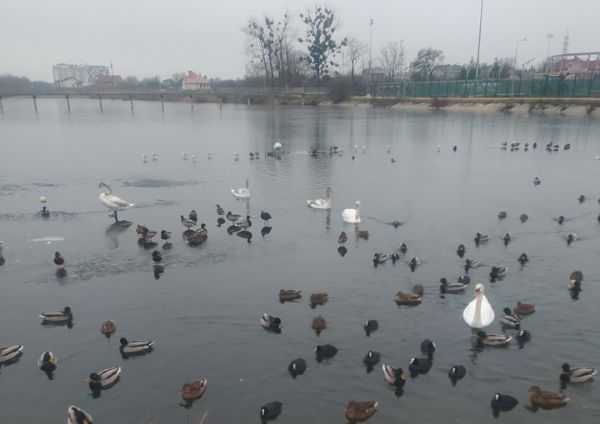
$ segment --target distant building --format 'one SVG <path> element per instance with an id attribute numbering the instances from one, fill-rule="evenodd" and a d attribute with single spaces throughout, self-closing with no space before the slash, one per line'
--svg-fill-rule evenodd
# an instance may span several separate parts
<path id="1" fill-rule="evenodd" d="M 77 88 L 82 86 L 82 81 L 72 77 L 69 77 L 58 81 L 54 81 L 57 88 Z"/>
<path id="2" fill-rule="evenodd" d="M 188 71 L 188 75 L 184 76 L 182 80 L 182 90 L 210 90 L 210 83 L 208 80 L 206 75 L 202 76 L 201 74 L 197 74 L 192 71 Z"/>
<path id="3" fill-rule="evenodd" d="M 115 89 L 121 87 L 123 83 L 123 78 L 119 75 L 102 75 L 97 77 L 94 86 L 100 89 Z"/>
<path id="4" fill-rule="evenodd" d="M 596 75 L 600 73 L 600 52 L 591 52 L 593 53 L 588 53 L 576 54 L 578 53 L 557 55 L 550 58 L 551 62 L 550 72 L 561 72 L 568 75 L 579 74 Z M 595 56 L 595 60 L 591 58 Z"/>
<path id="5" fill-rule="evenodd" d="M 370 77 L 371 83 L 382 83 L 386 81 L 386 75 L 383 69 L 381 68 L 372 68 L 371 71 L 371 75 Z M 369 69 L 367 68 L 368 69 L 363 69 L 362 73 L 361 78 L 364 82 L 368 82 L 369 78 Z"/>
<path id="6" fill-rule="evenodd" d="M 80 86 L 88 86 L 94 84 L 98 77 L 109 75 L 109 69 L 107 66 L 93 65 L 77 65 L 61 63 L 53 66 L 53 77 L 55 84 L 58 88 L 60 81 L 65 81 L 71 78 L 78 80 L 81 84 Z"/>
<path id="7" fill-rule="evenodd" d="M 448 65 L 439 65 L 435 67 L 431 73 L 433 79 L 440 80 L 457 80 L 461 77 L 462 66 L 454 64 L 455 65 L 446 64 Z"/>

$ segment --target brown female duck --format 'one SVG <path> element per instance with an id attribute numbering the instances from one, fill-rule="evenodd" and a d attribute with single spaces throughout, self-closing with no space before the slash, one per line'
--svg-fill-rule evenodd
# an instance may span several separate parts
<path id="1" fill-rule="evenodd" d="M 395 296 L 395 300 L 397 304 L 402 305 L 417 305 L 421 303 L 423 294 L 423 285 L 418 284 L 413 287 L 412 292 L 406 292 L 398 291 Z"/>
<path id="2" fill-rule="evenodd" d="M 530 399 L 532 406 L 536 407 L 537 406 L 543 408 L 553 408 L 563 406 L 570 400 L 564 393 L 559 393 L 548 391 L 543 390 L 538 386 L 532 386 L 529 390 L 530 395 Z"/>
<path id="3" fill-rule="evenodd" d="M 345 411 L 345 415 L 348 420 L 352 422 L 363 421 L 367 419 L 373 415 L 377 411 L 378 401 L 366 401 L 360 402 L 354 401 L 350 401 L 347 406 Z"/>

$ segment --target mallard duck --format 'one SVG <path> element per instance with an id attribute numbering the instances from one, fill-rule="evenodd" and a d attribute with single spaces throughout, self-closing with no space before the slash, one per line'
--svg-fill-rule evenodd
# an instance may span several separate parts
<path id="1" fill-rule="evenodd" d="M 354 401 L 350 401 L 346 407 L 345 412 L 345 417 L 351 422 L 363 421 L 374 415 L 377 410 L 378 402 L 373 400 L 374 401 L 366 401 L 360 402 Z"/>
<path id="2" fill-rule="evenodd" d="M 90 388 L 94 392 L 99 391 L 103 389 L 107 389 L 111 387 L 116 383 L 119 378 L 121 371 L 121 367 L 112 367 L 100 371 L 96 373 L 92 373 L 88 376 L 86 380 Z"/>
<path id="3" fill-rule="evenodd" d="M 578 201 L 581 203 L 585 202 L 586 198 L 586 196 L 582 194 L 582 196 L 581 194 L 578 198 Z"/>
<path id="4" fill-rule="evenodd" d="M 454 283 L 448 283 L 447 278 L 440 278 L 440 291 L 443 295 L 447 293 L 451 294 L 463 292 L 464 290 L 469 284 L 462 281 L 458 281 Z"/>
<path id="5" fill-rule="evenodd" d="M 386 262 L 389 257 L 388 254 L 382 253 L 375 253 L 373 257 L 373 263 L 376 268 L 379 264 L 382 264 Z"/>
<path id="6" fill-rule="evenodd" d="M 513 313 L 510 308 L 506 307 L 502 310 L 504 314 L 501 320 L 501 325 L 505 327 L 511 328 L 519 330 L 521 322 L 519 318 L 514 314 Z"/>
<path id="7" fill-rule="evenodd" d="M 183 215 L 180 215 L 180 220 L 182 225 L 188 230 L 196 225 L 196 222 L 190 219 L 185 218 Z"/>
<path id="8" fill-rule="evenodd" d="M 52 372 L 56 370 L 58 361 L 55 355 L 52 352 L 48 351 L 42 354 L 38 360 L 37 363 L 38 368 L 45 372 Z"/>
<path id="9" fill-rule="evenodd" d="M 247 215 L 245 220 L 240 221 L 235 224 L 242 229 L 246 229 L 251 227 L 252 226 L 251 217 L 248 215 Z"/>
<path id="10" fill-rule="evenodd" d="M 326 321 L 323 317 L 319 315 L 320 316 L 314 317 L 312 322 L 311 327 L 316 332 L 317 336 L 319 336 L 322 330 L 326 329 L 327 327 Z"/>
<path id="11" fill-rule="evenodd" d="M 454 385 L 458 380 L 459 380 L 465 377 L 466 373 L 466 370 L 464 366 L 460 365 L 455 365 L 449 370 L 448 375 Z"/>
<path id="12" fill-rule="evenodd" d="M 66 306 L 62 311 L 41 313 L 39 316 L 43 321 L 43 323 L 65 323 L 73 320 L 73 315 L 70 307 Z"/>
<path id="13" fill-rule="evenodd" d="M 406 243 L 403 242 L 400 246 L 398 250 L 403 254 L 405 254 L 407 251 L 407 247 Z"/>
<path id="14" fill-rule="evenodd" d="M 421 303 L 422 299 L 423 291 L 423 287 L 418 284 L 413 287 L 412 292 L 406 292 L 398 291 L 395 296 L 395 300 L 397 304 L 402 305 L 417 305 Z"/>
<path id="15" fill-rule="evenodd" d="M 466 249 L 464 245 L 462 244 L 460 244 L 457 249 L 457 255 L 461 258 L 463 257 L 466 251 Z"/>
<path id="16" fill-rule="evenodd" d="M 390 257 L 392 261 L 392 264 L 395 265 L 395 264 L 400 258 L 400 256 L 398 252 L 393 252 Z"/>
<path id="17" fill-rule="evenodd" d="M 420 349 L 421 347 L 421 352 L 426 354 L 431 358 L 433 354 L 436 350 L 436 346 L 435 342 L 434 342 L 429 339 L 425 339 L 421 344 Z"/>
<path id="18" fill-rule="evenodd" d="M 491 401 L 491 406 L 494 411 L 510 411 L 518 404 L 518 400 L 512 396 L 504 394 L 496 393 Z"/>
<path id="19" fill-rule="evenodd" d="M 429 358 L 418 358 L 412 357 L 409 366 L 409 371 L 413 377 L 418 374 L 426 374 L 431 368 L 433 364 L 432 360 Z"/>
<path id="20" fill-rule="evenodd" d="M 153 262 L 157 264 L 161 262 L 162 260 L 162 256 L 160 252 L 158 251 L 153 251 L 152 254 L 152 258 Z"/>
<path id="21" fill-rule="evenodd" d="M 535 305 L 531 304 L 525 304 L 518 301 L 517 305 L 516 306 L 513 311 L 515 313 L 520 316 L 523 316 L 533 314 L 535 311 Z"/>
<path id="22" fill-rule="evenodd" d="M 69 407 L 67 412 L 68 416 L 67 424 L 92 424 L 92 418 L 87 412 L 81 409 L 72 405 Z"/>
<path id="23" fill-rule="evenodd" d="M 243 187 L 235 189 L 231 189 L 231 192 L 234 197 L 240 199 L 249 199 L 250 197 L 249 185 L 249 181 L 247 178 L 245 182 L 245 187 Z"/>
<path id="24" fill-rule="evenodd" d="M 329 296 L 327 292 L 323 292 L 321 293 L 315 293 L 311 294 L 310 299 L 310 303 L 312 308 L 314 309 L 317 305 L 321 305 L 325 304 L 329 300 Z"/>
<path id="25" fill-rule="evenodd" d="M 379 329 L 378 321 L 376 320 L 370 319 L 365 322 L 364 327 L 367 337 L 369 337 L 371 333 Z"/>
<path id="26" fill-rule="evenodd" d="M 343 245 L 347 242 L 347 236 L 346 232 L 342 231 L 339 236 L 338 239 L 338 244 Z"/>
<path id="27" fill-rule="evenodd" d="M 200 230 L 194 231 L 190 234 L 185 235 L 185 240 L 191 245 L 196 246 L 200 244 L 201 244 L 207 240 L 207 231 L 205 228 L 201 228 Z M 201 224 L 204 225 L 206 224 Z"/>
<path id="28" fill-rule="evenodd" d="M 396 386 L 404 386 L 406 379 L 402 368 L 395 368 L 387 364 L 382 364 L 382 368 L 384 379 L 388 384 Z"/>
<path id="29" fill-rule="evenodd" d="M 479 260 L 475 259 L 466 259 L 465 261 L 465 265 L 464 267 L 466 272 L 467 270 L 474 268 L 478 268 L 481 264 Z"/>
<path id="30" fill-rule="evenodd" d="M 489 236 L 486 234 L 484 234 L 477 232 L 475 237 L 474 239 L 475 243 L 483 243 L 488 241 L 489 240 Z"/>
<path id="31" fill-rule="evenodd" d="M 207 378 L 202 378 L 192 383 L 185 383 L 180 390 L 180 395 L 184 402 L 188 403 L 193 402 L 201 398 L 204 394 L 206 390 L 207 386 Z"/>
<path id="32" fill-rule="evenodd" d="M 582 281 L 583 279 L 583 275 L 581 271 L 573 271 L 570 275 L 569 279 L 573 282 L 577 282 L 578 283 Z"/>
<path id="33" fill-rule="evenodd" d="M 368 366 L 372 366 L 377 364 L 380 361 L 381 355 L 379 352 L 377 352 L 369 350 L 363 359 L 363 363 Z"/>
<path id="34" fill-rule="evenodd" d="M 265 227 L 266 226 L 268 225 L 268 221 L 272 219 L 271 213 L 264 211 L 261 210 L 260 217 L 264 222 Z"/>
<path id="35" fill-rule="evenodd" d="M 518 334 L 515 337 L 520 347 L 531 339 L 531 335 L 529 331 L 525 330 L 520 330 Z"/>
<path id="36" fill-rule="evenodd" d="M 167 241 L 171 238 L 172 234 L 171 232 L 165 230 L 161 230 L 160 235 L 162 240 Z"/>
<path id="37" fill-rule="evenodd" d="M 150 230 L 146 227 L 145 226 L 143 232 L 141 235 L 144 241 L 148 242 L 152 242 L 153 237 L 157 234 L 157 231 Z"/>
<path id="38" fill-rule="evenodd" d="M 489 274 L 490 280 L 491 282 L 495 282 L 497 280 L 501 279 L 505 276 L 507 271 L 507 267 L 500 267 L 492 266 Z"/>
<path id="39" fill-rule="evenodd" d="M 543 390 L 538 386 L 533 386 L 529 389 L 531 405 L 535 407 L 538 406 L 544 408 L 550 408 L 559 407 L 565 405 L 570 399 L 563 393 L 559 393 L 548 391 Z"/>
<path id="40" fill-rule="evenodd" d="M 266 313 L 264 313 L 261 318 L 260 322 L 263 327 L 268 330 L 270 330 L 274 332 L 280 332 L 282 327 L 282 323 L 280 318 L 272 316 Z"/>
<path id="41" fill-rule="evenodd" d="M 526 213 L 522 213 L 519 218 L 522 223 L 526 222 L 528 219 L 528 215 Z"/>
<path id="42" fill-rule="evenodd" d="M 477 333 L 477 343 L 481 346 L 505 346 L 512 340 L 511 336 L 503 334 L 488 334 L 483 331 L 479 330 Z"/>
<path id="43" fill-rule="evenodd" d="M 63 269 L 64 267 L 65 261 L 62 255 L 57 251 L 55 254 L 53 261 L 57 268 L 58 269 Z"/>
<path id="44" fill-rule="evenodd" d="M 121 353 L 125 355 L 144 354 L 153 350 L 154 340 L 150 341 L 134 340 L 130 341 L 124 337 L 120 339 L 120 345 L 119 349 Z"/>
<path id="45" fill-rule="evenodd" d="M 560 380 L 564 382 L 578 383 L 585 382 L 591 380 L 593 376 L 597 374 L 597 369 L 589 367 L 573 367 L 572 369 L 568 363 L 563 363 L 561 367 Z"/>
<path id="46" fill-rule="evenodd" d="M 271 420 L 277 418 L 280 414 L 282 410 L 282 402 L 271 402 L 267 404 L 262 406 L 260 412 L 260 417 L 262 421 Z"/>
<path id="47" fill-rule="evenodd" d="M 289 301 L 301 298 L 301 290 L 289 289 L 281 289 L 279 293 L 279 297 L 280 301 L 284 302 L 285 301 Z"/>
<path id="48" fill-rule="evenodd" d="M 237 222 L 241 217 L 241 215 L 239 214 L 234 214 L 230 212 L 232 211 L 228 211 L 225 218 L 233 223 Z"/>
<path id="49" fill-rule="evenodd" d="M 117 328 L 117 327 L 114 321 L 110 320 L 105 320 L 101 325 L 101 330 L 100 328 L 101 333 L 107 337 L 109 337 L 114 333 L 116 332 Z"/>
<path id="50" fill-rule="evenodd" d="M 567 245 L 570 246 L 571 243 L 577 240 L 577 235 L 574 233 L 569 233 L 566 238 Z"/>
<path id="51" fill-rule="evenodd" d="M 312 208 L 315 209 L 323 209 L 327 210 L 331 209 L 331 188 L 327 186 L 326 193 L 326 198 L 324 199 L 307 200 L 307 205 Z"/>
<path id="52" fill-rule="evenodd" d="M 360 239 L 361 238 L 365 240 L 368 240 L 369 238 L 369 231 L 367 230 L 358 230 L 358 228 L 355 232 L 356 237 Z"/>
<path id="53" fill-rule="evenodd" d="M 317 360 L 319 363 L 322 359 L 326 359 L 334 357 L 337 354 L 338 350 L 335 346 L 328 344 L 324 344 L 326 345 L 319 345 L 315 348 L 315 352 Z"/>
<path id="54" fill-rule="evenodd" d="M 297 375 L 301 375 L 305 372 L 307 365 L 305 360 L 301 358 L 297 358 L 292 361 L 288 366 L 288 370 L 294 379 L 295 379 Z"/>
<path id="55" fill-rule="evenodd" d="M 12 345 L 14 346 L 0 347 L 0 364 L 9 363 L 15 360 L 22 354 L 24 347 L 21 345 Z"/>
<path id="56" fill-rule="evenodd" d="M 218 217 L 222 217 L 225 213 L 224 209 L 222 208 L 220 204 L 217 204 L 216 207 L 216 212 L 218 216 Z"/>
<path id="57" fill-rule="evenodd" d="M 408 265 L 412 272 L 414 272 L 418 265 L 420 265 L 420 261 L 418 257 L 414 257 L 410 259 Z"/>

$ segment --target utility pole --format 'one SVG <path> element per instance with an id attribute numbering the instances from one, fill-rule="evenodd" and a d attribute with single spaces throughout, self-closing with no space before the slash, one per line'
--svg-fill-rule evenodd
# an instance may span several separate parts
<path id="1" fill-rule="evenodd" d="M 554 35 L 553 33 L 548 33 L 546 37 L 548 40 L 547 50 L 546 63 L 546 72 L 547 72 L 551 71 L 550 56 L 550 50 L 551 40 L 553 39 Z"/>
<path id="2" fill-rule="evenodd" d="M 483 0 L 481 0 L 480 11 L 479 29 L 478 40 L 477 52 L 476 67 L 475 84 L 477 84 L 477 81 L 479 76 L 480 54 L 481 35 L 482 31 L 482 24 L 483 4 Z"/>
<path id="3" fill-rule="evenodd" d="M 371 97 L 371 82 L 372 62 L 372 44 L 373 24 L 373 20 L 371 17 L 370 22 L 370 38 L 369 57 L 369 61 L 368 82 L 368 97 Z"/>

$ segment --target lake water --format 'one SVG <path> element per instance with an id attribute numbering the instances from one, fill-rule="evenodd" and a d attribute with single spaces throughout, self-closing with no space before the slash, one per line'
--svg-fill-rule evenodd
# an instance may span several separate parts
<path id="1" fill-rule="evenodd" d="M 531 384 L 558 391 L 560 364 L 599 366 L 599 227 L 600 167 L 600 122 L 584 117 L 399 111 L 384 109 L 223 105 L 167 104 L 136 102 L 133 115 L 127 102 L 105 100 L 102 114 L 95 100 L 72 100 L 69 114 L 64 100 L 38 99 L 39 115 L 34 114 L 31 99 L 3 99 L 5 112 L 0 117 L 0 232 L 6 263 L 0 267 L 0 345 L 24 344 L 24 354 L 16 364 L 0 367 L 0 422 L 64 423 L 68 404 L 86 409 L 98 423 L 198 423 L 206 411 L 208 423 L 259 422 L 259 408 L 268 401 L 283 401 L 280 423 L 344 422 L 344 407 L 349 400 L 379 400 L 379 410 L 368 422 L 475 423 L 493 421 L 489 402 L 495 392 L 511 394 L 521 402 L 513 411 L 501 414 L 497 421 L 538 423 L 595 422 L 600 418 L 599 382 L 566 388 L 571 403 L 560 410 L 532 412 L 525 408 Z M 520 301 L 537 304 L 537 312 L 522 320 L 533 339 L 521 349 L 514 343 L 506 348 L 475 351 L 461 312 L 472 298 L 472 285 L 464 294 L 439 297 L 439 278 L 457 279 L 465 262 L 454 253 L 461 242 L 467 246 L 466 256 L 490 265 L 509 266 L 508 276 L 492 285 L 488 280 L 489 266 L 471 270 L 473 282 L 482 281 L 498 318 L 486 331 L 499 333 L 501 310 Z M 381 352 L 383 362 L 407 368 L 426 336 L 439 345 L 430 373 L 408 380 L 401 398 L 383 381 L 380 365 L 368 374 L 361 360 L 369 349 Z M 138 246 L 135 224 L 173 231 L 173 249 L 163 252 L 165 272 L 155 280 L 150 252 Z M 111 219 L 98 199 L 100 180 L 137 206 L 118 215 L 135 225 L 121 232 L 110 231 Z M 254 218 L 252 244 L 216 225 L 215 205 Z M 208 242 L 193 249 L 182 240 L 179 216 L 195 209 L 209 230 Z M 122 366 L 121 382 L 94 400 L 84 380 L 89 373 L 112 366 Z M 118 353 L 118 338 L 157 339 L 153 353 L 124 360 Z M 363 224 L 370 233 L 369 241 L 355 239 L 353 226 L 342 223 L 341 211 L 360 199 Z M 208 377 L 207 393 L 189 409 L 179 406 L 181 384 Z M 61 309 L 68 304 L 74 310 L 74 328 L 42 325 L 37 313 Z M 422 305 L 398 308 L 393 295 L 418 283 L 426 287 Z M 372 266 L 374 251 L 391 253 L 404 241 L 409 251 L 396 265 Z M 60 362 L 51 382 L 36 366 L 36 360 L 44 350 L 53 350 Z M 305 199 L 322 198 L 328 185 L 333 189 L 333 208 L 330 213 L 308 209 Z M 284 144 L 282 159 L 249 160 L 249 151 L 267 152 L 278 139 Z M 259 323 L 263 311 L 282 318 L 282 334 L 264 332 Z M 334 359 L 318 363 L 313 355 L 316 344 L 333 343 L 340 351 Z M 578 301 L 567 290 L 569 273 L 580 268 L 585 277 Z M 309 146 L 340 146 L 346 154 L 311 158 L 307 153 Z M 296 356 L 308 360 L 307 373 L 293 380 L 286 368 Z M 277 294 L 281 288 L 303 289 L 302 300 L 281 305 Z M 537 150 L 501 151 L 501 141 L 538 142 Z M 252 199 L 237 202 L 229 192 L 249 178 Z M 468 375 L 453 388 L 446 373 L 459 363 L 467 367 Z M 310 292 L 329 291 L 330 301 L 314 310 L 307 304 Z M 57 278 L 52 260 L 56 249 L 65 256 L 68 275 Z M 109 341 L 98 332 L 101 322 L 110 318 L 118 324 L 118 331 Z M 310 327 L 313 316 L 324 315 L 329 325 L 318 338 Z M 272 213 L 271 233 L 261 237 L 260 209 Z M 542 146 L 548 142 L 571 143 L 572 149 L 549 154 Z M 337 237 L 343 229 L 349 234 L 345 258 L 338 255 Z M 378 319 L 380 329 L 367 338 L 361 325 L 368 319 Z M 49 219 L 37 215 L 40 195 L 48 196 Z M 472 240 L 477 231 L 491 235 L 491 242 L 476 248 Z M 423 262 L 413 274 L 405 263 L 414 255 Z M 516 258 L 527 251 L 531 263 L 521 268 Z M 160 159 L 144 163 L 139 155 L 157 152 Z M 182 160 L 180 152 L 199 155 L 198 163 Z M 580 239 L 567 248 L 565 236 L 572 231 Z M 515 238 L 506 248 L 500 238 L 508 231 Z M 572 218 L 560 226 L 552 218 L 560 215 Z M 64 241 L 34 241 L 46 237 L 62 237 Z M 397 219 L 405 223 L 397 229 L 387 223 Z M 500 210 L 508 211 L 507 220 L 496 218 Z M 519 222 L 521 212 L 530 215 L 526 223 Z M 589 199 L 582 204 L 576 200 L 581 193 Z M 353 146 L 360 146 L 353 161 Z M 537 175 L 542 185 L 532 185 Z"/>

